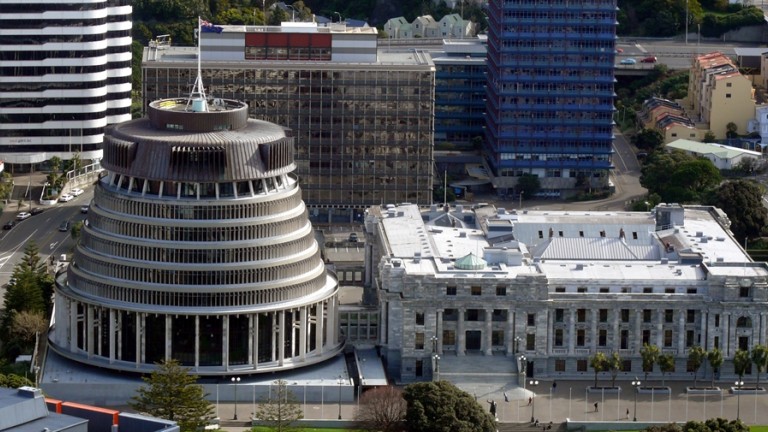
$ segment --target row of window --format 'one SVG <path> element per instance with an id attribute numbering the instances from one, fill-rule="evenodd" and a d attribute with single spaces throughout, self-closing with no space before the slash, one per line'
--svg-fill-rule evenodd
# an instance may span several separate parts
<path id="1" fill-rule="evenodd" d="M 174 307 L 240 307 L 250 305 L 261 305 L 299 299 L 315 294 L 326 285 L 326 277 L 325 273 L 309 281 L 278 288 L 232 292 L 216 292 L 152 290 L 138 289 L 112 285 L 93 281 L 83 276 L 79 270 L 70 273 L 68 277 L 68 283 L 71 289 L 87 294 L 95 298 L 108 299 L 125 303 Z"/>

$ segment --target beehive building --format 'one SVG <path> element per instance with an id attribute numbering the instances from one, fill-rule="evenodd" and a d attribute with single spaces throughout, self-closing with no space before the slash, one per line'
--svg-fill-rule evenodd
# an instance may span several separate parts
<path id="1" fill-rule="evenodd" d="M 202 98 L 157 100 L 149 105 L 148 117 L 113 126 L 105 137 L 103 166 L 106 174 L 98 181 L 86 224 L 68 271 L 56 277 L 55 322 L 49 337 L 52 349 L 70 359 L 111 369 L 147 372 L 163 359 L 176 359 L 199 375 L 228 375 L 278 371 L 317 363 L 336 355 L 342 347 L 337 328 L 337 280 L 325 269 L 295 174 L 292 132 L 270 122 L 248 119 L 248 105 L 234 100 Z"/>

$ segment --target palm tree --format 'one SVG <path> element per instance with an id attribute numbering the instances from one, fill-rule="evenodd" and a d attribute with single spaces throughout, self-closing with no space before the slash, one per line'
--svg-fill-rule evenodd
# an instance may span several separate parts
<path id="1" fill-rule="evenodd" d="M 607 358 L 607 367 L 611 374 L 611 387 L 615 389 L 615 381 L 618 373 L 621 369 L 622 365 L 622 360 L 617 352 L 613 352 L 609 358 Z"/>
<path id="2" fill-rule="evenodd" d="M 598 373 L 606 370 L 608 361 L 604 353 L 598 351 L 590 360 L 590 366 L 594 369 L 595 373 L 595 382 L 594 387 L 597 387 L 597 383 Z"/>
<path id="3" fill-rule="evenodd" d="M 697 386 L 697 377 L 698 371 L 703 363 L 706 357 L 706 353 L 701 346 L 694 346 L 689 349 L 688 363 L 694 373 L 694 388 L 698 387 Z"/>
<path id="4" fill-rule="evenodd" d="M 648 379 L 648 373 L 653 371 L 654 364 L 658 362 L 660 351 L 659 347 L 655 345 L 644 344 L 640 351 L 642 359 L 642 369 L 645 374 L 644 379 L 646 382 Z"/>
<path id="5" fill-rule="evenodd" d="M 756 389 L 759 389 L 760 373 L 765 370 L 768 365 L 768 348 L 764 345 L 758 344 L 753 347 L 751 354 L 751 358 L 752 362 L 756 365 Z"/>
<path id="6" fill-rule="evenodd" d="M 719 368 L 723 363 L 724 360 L 722 352 L 717 348 L 713 348 L 710 352 L 707 353 L 707 359 L 709 363 L 712 368 L 711 387 L 714 388 L 715 370 Z"/>
<path id="7" fill-rule="evenodd" d="M 733 361 L 734 365 L 734 372 L 738 375 L 739 381 L 742 381 L 742 378 L 751 363 L 751 359 L 748 351 L 744 350 L 738 349 L 735 353 Z"/>

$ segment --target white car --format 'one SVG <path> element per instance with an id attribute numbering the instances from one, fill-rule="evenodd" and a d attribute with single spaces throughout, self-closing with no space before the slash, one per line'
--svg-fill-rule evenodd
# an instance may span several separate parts
<path id="1" fill-rule="evenodd" d="M 85 192 L 81 189 L 77 188 L 70 190 L 69 194 L 76 197 L 80 195 Z"/>
<path id="2" fill-rule="evenodd" d="M 62 194 L 59 198 L 59 202 L 67 202 L 72 200 L 75 197 L 69 194 Z"/>
<path id="3" fill-rule="evenodd" d="M 22 221 L 20 220 L 24 220 L 32 216 L 31 213 L 27 212 L 21 212 L 17 214 L 16 219 Z"/>

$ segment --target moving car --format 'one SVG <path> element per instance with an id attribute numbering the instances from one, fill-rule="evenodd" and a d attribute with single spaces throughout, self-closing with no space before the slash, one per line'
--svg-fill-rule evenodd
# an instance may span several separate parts
<path id="1" fill-rule="evenodd" d="M 646 57 L 641 60 L 642 63 L 656 63 L 657 61 L 657 57 L 653 56 L 648 56 L 650 57 Z"/>
<path id="2" fill-rule="evenodd" d="M 61 232 L 65 232 L 69 230 L 70 224 L 69 220 L 63 220 L 59 226 L 58 230 Z"/>
<path id="3" fill-rule="evenodd" d="M 30 212 L 30 214 L 34 216 L 35 215 L 42 213 L 44 210 L 44 208 L 40 207 L 34 207 Z"/>
<path id="4" fill-rule="evenodd" d="M 75 197 L 69 194 L 62 194 L 59 198 L 59 202 L 67 202 L 72 200 Z"/>
<path id="5" fill-rule="evenodd" d="M 84 214 L 87 214 L 89 210 L 89 205 L 82 205 L 80 209 L 80 212 Z"/>
<path id="6" fill-rule="evenodd" d="M 32 214 L 28 212 L 21 212 L 17 214 L 16 219 L 20 221 L 24 220 L 32 216 Z"/>
<path id="7" fill-rule="evenodd" d="M 616 48 L 616 52 L 618 53 L 622 53 L 625 51 L 621 48 Z"/>
<path id="8" fill-rule="evenodd" d="M 13 228 L 16 224 L 17 223 L 13 220 L 10 220 L 3 225 L 3 229 L 5 230 L 9 230 Z"/>
<path id="9" fill-rule="evenodd" d="M 627 59 L 622 59 L 620 62 L 621 65 L 634 65 L 637 63 L 636 59 L 632 58 L 625 58 Z"/>
<path id="10" fill-rule="evenodd" d="M 69 194 L 75 197 L 79 196 L 80 195 L 85 192 L 81 189 L 77 188 L 70 190 Z"/>

